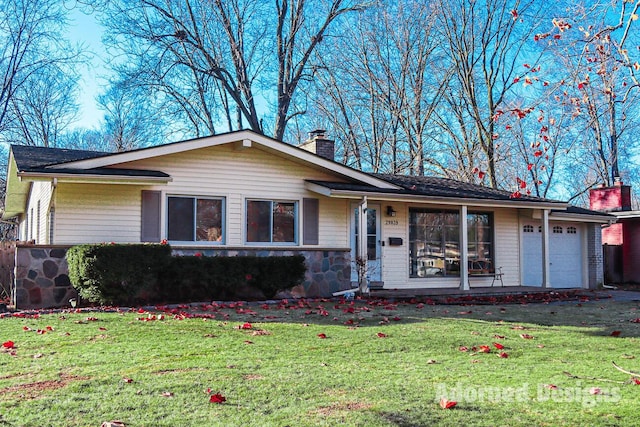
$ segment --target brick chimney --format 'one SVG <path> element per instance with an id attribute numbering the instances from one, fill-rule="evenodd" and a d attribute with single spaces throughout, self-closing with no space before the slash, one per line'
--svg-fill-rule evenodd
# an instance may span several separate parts
<path id="1" fill-rule="evenodd" d="M 612 187 L 600 187 L 589 190 L 590 209 L 605 212 L 610 212 L 627 211 L 631 210 L 631 187 L 627 185 L 623 185 L 622 181 L 618 177 Z"/>
<path id="2" fill-rule="evenodd" d="M 326 139 L 325 135 L 326 131 L 321 129 L 319 129 L 309 132 L 309 139 L 298 146 L 301 148 L 333 161 L 335 153 L 335 144 L 333 140 Z"/>

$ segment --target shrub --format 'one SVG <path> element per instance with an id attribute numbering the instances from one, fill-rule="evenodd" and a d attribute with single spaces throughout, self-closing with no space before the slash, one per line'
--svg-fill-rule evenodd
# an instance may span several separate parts
<path id="1" fill-rule="evenodd" d="M 171 249 L 169 245 L 134 244 L 128 245 L 102 244 L 76 245 L 69 249 L 66 256 L 69 267 L 69 275 L 71 282 L 82 298 L 91 302 L 103 304 L 132 304 L 148 300 L 157 292 L 158 274 L 171 258 Z"/>
<path id="2" fill-rule="evenodd" d="M 201 301 L 261 298 L 272 298 L 279 291 L 291 288 L 303 282 L 306 270 L 304 256 L 257 257 L 253 256 L 239 257 L 204 257 L 194 256 L 172 257 L 170 245 L 136 244 L 126 245 L 98 244 L 74 246 L 67 251 L 67 258 L 71 282 L 82 298 L 90 302 L 103 304 L 178 303 Z"/>

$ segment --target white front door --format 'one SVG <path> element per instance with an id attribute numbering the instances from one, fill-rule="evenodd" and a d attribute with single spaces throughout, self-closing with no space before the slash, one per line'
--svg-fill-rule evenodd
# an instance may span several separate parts
<path id="1" fill-rule="evenodd" d="M 367 216 L 366 227 L 366 248 L 367 268 L 366 272 L 369 282 L 377 282 L 381 281 L 381 248 L 380 229 L 381 225 L 380 216 L 380 205 L 368 204 L 366 211 Z M 359 209 L 358 205 L 352 205 L 351 226 L 351 258 L 352 262 L 351 269 L 351 282 L 358 282 L 358 267 L 356 263 L 359 232 Z"/>

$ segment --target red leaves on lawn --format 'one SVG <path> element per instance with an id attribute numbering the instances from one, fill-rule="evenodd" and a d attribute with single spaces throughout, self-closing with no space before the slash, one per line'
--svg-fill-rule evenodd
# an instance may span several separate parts
<path id="1" fill-rule="evenodd" d="M 377 337 L 382 338 L 386 338 L 387 336 L 387 335 L 381 332 L 378 332 L 377 335 Z"/>
<path id="2" fill-rule="evenodd" d="M 507 353 L 505 352 L 500 352 L 498 355 L 498 357 L 503 358 L 507 358 L 509 357 Z"/>
<path id="3" fill-rule="evenodd" d="M 454 408 L 457 404 L 457 402 L 455 401 L 451 401 L 443 397 L 442 397 L 439 404 L 442 409 L 450 409 Z"/>
<path id="4" fill-rule="evenodd" d="M 551 390 L 556 390 L 559 388 L 556 385 L 552 384 L 549 384 L 545 385 L 545 387 Z"/>
<path id="5" fill-rule="evenodd" d="M 631 381 L 636 385 L 640 385 L 640 379 L 639 379 L 636 377 L 632 377 Z"/>
<path id="6" fill-rule="evenodd" d="M 610 336 L 615 337 L 619 337 L 621 333 L 621 331 L 617 330 L 611 332 Z"/>
<path id="7" fill-rule="evenodd" d="M 126 377 L 125 377 L 121 380 L 125 383 L 132 383 L 133 381 L 133 379 Z"/>
<path id="8" fill-rule="evenodd" d="M 461 346 L 457 349 L 462 352 L 467 352 L 469 351 L 468 347 L 464 346 Z"/>
<path id="9" fill-rule="evenodd" d="M 247 322 L 240 326 L 239 325 L 239 329 L 243 329 L 245 330 L 252 329 L 253 327 L 251 323 Z"/>
<path id="10" fill-rule="evenodd" d="M 3 348 L 10 349 L 15 349 L 15 344 L 14 342 L 9 340 L 10 341 L 5 341 L 2 345 Z"/>
<path id="11" fill-rule="evenodd" d="M 591 389 L 590 387 L 589 393 L 593 395 L 598 395 L 602 394 L 602 392 L 601 388 L 597 387 L 592 387 Z"/>
<path id="12" fill-rule="evenodd" d="M 504 345 L 500 344 L 501 343 L 494 342 L 493 345 L 496 349 L 500 350 L 504 349 Z"/>
<path id="13" fill-rule="evenodd" d="M 478 349 L 479 352 L 484 353 L 490 353 L 491 350 L 489 346 L 487 345 L 480 345 Z"/>
<path id="14" fill-rule="evenodd" d="M 316 336 L 321 339 L 326 339 L 327 337 L 328 336 L 324 333 L 320 333 Z"/>
<path id="15" fill-rule="evenodd" d="M 534 339 L 534 336 L 527 334 L 520 334 L 520 337 L 524 339 L 531 340 L 529 339 Z"/>

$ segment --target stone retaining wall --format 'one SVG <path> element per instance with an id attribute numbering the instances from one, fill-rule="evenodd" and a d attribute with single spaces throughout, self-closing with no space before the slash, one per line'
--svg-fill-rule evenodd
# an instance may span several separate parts
<path id="1" fill-rule="evenodd" d="M 15 279 L 12 292 L 12 304 L 18 309 L 28 309 L 69 307 L 69 300 L 78 296 L 71 284 L 68 275 L 68 267 L 65 257 L 68 247 L 59 246 L 29 245 L 17 245 L 16 253 Z M 173 247 L 173 256 L 185 256 L 199 254 L 203 256 L 282 256 L 303 255 L 306 259 L 307 271 L 304 283 L 291 290 L 291 295 L 295 297 L 326 297 L 337 291 L 349 289 L 351 272 L 350 251 L 346 249 L 342 250 L 293 250 L 261 249 L 187 248 Z"/>
<path id="2" fill-rule="evenodd" d="M 27 309 L 65 307 L 69 307 L 69 299 L 77 297 L 77 292 L 72 286 L 68 276 L 68 267 L 65 257 L 68 248 L 57 246 L 18 246 L 16 248 L 15 278 L 12 296 L 12 304 L 19 309 Z"/>

